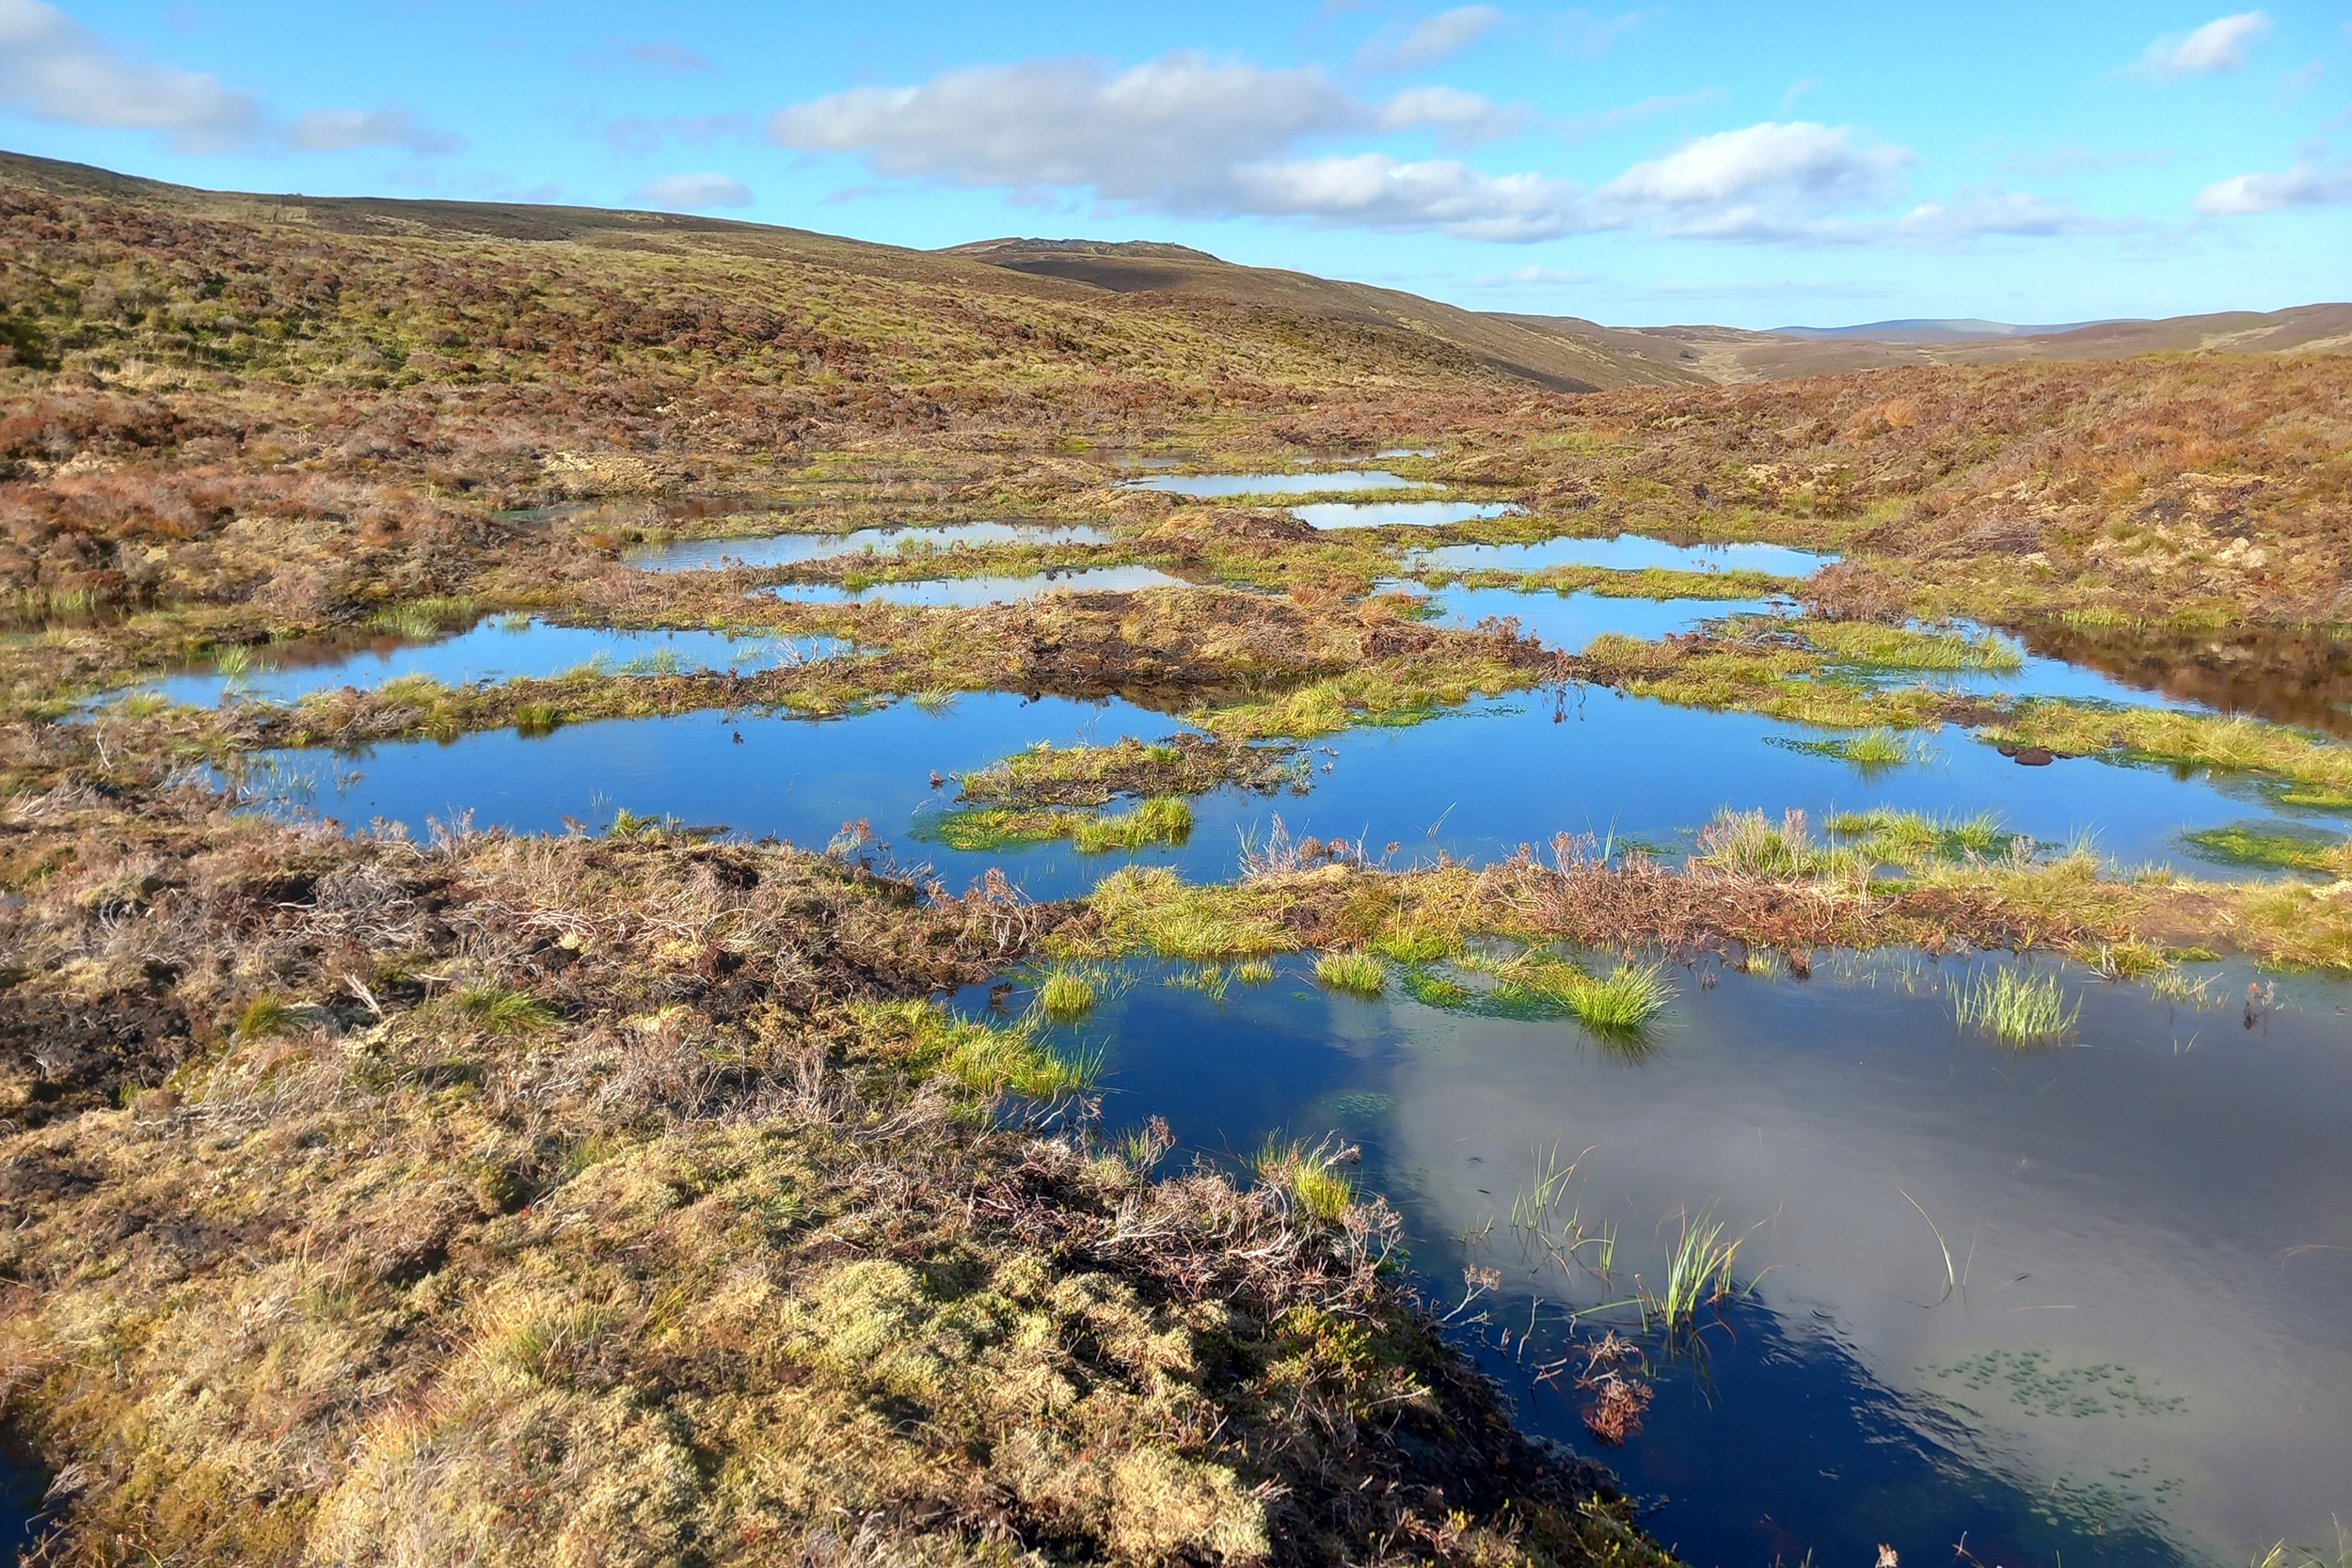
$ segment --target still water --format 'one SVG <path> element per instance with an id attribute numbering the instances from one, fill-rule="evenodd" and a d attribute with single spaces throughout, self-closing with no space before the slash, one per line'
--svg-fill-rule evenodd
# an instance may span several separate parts
<path id="1" fill-rule="evenodd" d="M 558 626 L 536 620 L 501 618 L 483 621 L 463 633 L 422 643 L 389 635 L 360 641 L 340 640 L 278 643 L 255 648 L 248 667 L 231 674 L 216 665 L 191 667 L 134 689 L 158 692 L 176 703 L 210 706 L 230 696 L 290 704 L 310 692 L 345 687 L 371 688 L 401 677 L 426 676 L 451 686 L 520 678 L 545 678 L 595 662 L 610 673 L 732 669 L 745 673 L 828 656 L 842 646 L 833 639 L 690 630 L 635 631 Z"/>
<path id="2" fill-rule="evenodd" d="M 1203 474 L 1157 474 L 1120 482 L 1120 487 L 1202 498 L 1267 495 L 1342 493 L 1422 486 L 1424 482 L 1409 480 L 1384 470 L 1354 469 L 1311 473 Z"/>
<path id="3" fill-rule="evenodd" d="M 1525 545 L 1460 545 L 1440 546 L 1418 553 L 1407 562 L 1412 569 L 1483 570 L 1534 572 L 1560 565 L 1632 571 L 1653 568 L 1681 571 L 1743 570 L 1802 578 L 1838 559 L 1835 553 L 1807 551 L 1776 545 L 1751 543 L 1679 545 L 1642 535 L 1624 534 L 1604 538 L 1559 538 Z"/>
<path id="4" fill-rule="evenodd" d="M 1025 576 L 991 576 L 881 582 L 855 590 L 834 584 L 789 583 L 765 591 L 786 600 L 807 603 L 882 603 L 912 607 L 974 607 L 1014 602 L 1056 592 L 1130 592 L 1152 588 L 1191 586 L 1183 579 L 1143 565 L 1060 569 Z"/>
<path id="5" fill-rule="evenodd" d="M 1319 530 L 1400 525 L 1412 526 L 1439 526 L 1514 514 L 1518 508 L 1503 503 L 1484 503 L 1456 500 L 1429 500 L 1389 502 L 1333 502 L 1303 504 L 1290 508 L 1292 515 Z"/>
<path id="6" fill-rule="evenodd" d="M 1812 732 L 1756 716 L 1672 707 L 1655 701 L 1594 692 L 1480 700 L 1411 727 L 1357 729 L 1309 749 L 1310 793 L 1273 799 L 1226 788 L 1194 799 L 1196 825 L 1187 842 L 1138 852 L 1205 880 L 1232 876 L 1245 840 L 1263 842 L 1279 815 L 1289 832 L 1360 841 L 1403 865 L 1444 854 L 1483 863 L 1564 832 L 1612 836 L 1677 853 L 1719 808 L 1805 811 L 1817 825 L 1834 812 L 1887 806 L 1947 816 L 1992 810 L 2009 829 L 2058 847 L 2084 834 L 2112 861 L 2204 870 L 2180 845 L 2182 829 L 2290 820 L 2249 784 L 2079 759 L 2023 768 L 1956 729 L 1941 732 L 1923 762 L 1873 772 L 1795 747 Z M 954 851 L 916 836 L 955 792 L 929 784 L 1031 745 L 1161 738 L 1181 727 L 1176 719 L 1116 700 L 1097 704 L 976 692 L 930 709 L 905 700 L 835 721 L 705 714 L 586 723 L 531 737 L 507 731 L 381 744 L 351 758 L 315 751 L 266 753 L 255 786 L 262 798 L 292 788 L 295 804 L 358 825 L 379 816 L 422 830 L 469 810 L 478 826 L 560 832 L 566 817 L 599 828 L 620 808 L 820 847 L 848 820 L 864 818 L 908 861 L 930 861 L 953 887 L 999 863 L 1035 897 L 1080 894 L 1124 856 L 1083 856 L 1065 844 L 984 853 Z"/>
<path id="7" fill-rule="evenodd" d="M 2352 988 L 2307 982 L 2248 1012 L 2244 972 L 2213 966 L 2216 1006 L 2176 1005 L 2065 970 L 2082 1014 L 2072 1044 L 2018 1051 L 1957 1027 L 1947 991 L 1971 966 L 1897 957 L 1819 965 L 1809 982 L 1678 969 L 1679 996 L 1641 1042 L 1603 1041 L 1570 1022 L 1466 1016 L 1391 994 L 1369 1002 L 1322 992 L 1306 959 L 1284 960 L 1273 984 L 1208 996 L 1145 964 L 1073 1037 L 1104 1052 L 1107 1124 L 1166 1115 L 1187 1148 L 1224 1158 L 1273 1132 L 1359 1140 L 1363 1179 L 1401 1209 L 1421 1285 L 1444 1308 L 1462 1300 L 1466 1266 L 1502 1273 L 1459 1334 L 1518 1397 L 1522 1422 L 1594 1452 L 1571 1380 L 1537 1374 L 1613 1326 L 1641 1348 L 1656 1398 L 1639 1433 L 1607 1458 L 1633 1494 L 1658 1502 L 1646 1525 L 1693 1564 L 1869 1563 L 1883 1542 L 1909 1562 L 1949 1562 L 1959 1543 L 1981 1564 L 2247 1562 L 2280 1537 L 2334 1547 L 2330 1519 L 2352 1512 L 2352 1157 L 2340 1133 L 2352 1113 Z M 1614 1302 L 1658 1288 L 1680 1216 L 1706 1212 L 1740 1242 L 1733 1275 L 1746 1293 L 1703 1314 L 1696 1340 L 1674 1345 Z M 1555 1248 L 1575 1234 L 1614 1236 L 1609 1273 L 1563 1264 L 1514 1213 L 1543 1163 L 1575 1166 L 1541 1221 Z"/>

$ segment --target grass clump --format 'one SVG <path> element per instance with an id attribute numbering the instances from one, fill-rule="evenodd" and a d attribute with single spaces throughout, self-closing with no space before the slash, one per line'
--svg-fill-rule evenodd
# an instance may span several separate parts
<path id="1" fill-rule="evenodd" d="M 1103 988 L 1100 973 L 1087 966 L 1058 964 L 1050 970 L 1039 984 L 1036 994 L 1038 1007 L 1048 1020 L 1058 1022 L 1072 1022 L 1091 1012 L 1100 999 Z"/>
<path id="2" fill-rule="evenodd" d="M 1870 812 L 1837 814 L 1824 820 L 1825 829 L 1877 863 L 1915 871 L 1939 863 L 1980 861 L 2011 854 L 2031 842 L 2004 830 L 1997 816 L 1988 811 L 1966 816 L 1939 816 L 1881 807 Z"/>
<path id="3" fill-rule="evenodd" d="M 2069 1005 L 2056 974 L 2026 974 L 2009 966 L 1979 974 L 1955 989 L 1955 1012 L 1961 1026 L 1979 1029 L 2010 1045 L 2056 1044 L 2071 1032 L 2081 1009 L 2079 1000 Z"/>
<path id="4" fill-rule="evenodd" d="M 1343 1224 L 1359 1195 L 1354 1180 L 1340 1168 L 1343 1157 L 1327 1144 L 1311 1147 L 1302 1141 L 1284 1142 L 1272 1134 L 1249 1162 L 1258 1180 L 1284 1193 L 1300 1212 L 1320 1225 L 1336 1227 Z"/>
<path id="5" fill-rule="evenodd" d="M 1134 811 L 1104 816 L 1079 817 L 1072 828 L 1072 838 L 1079 851 L 1090 853 L 1139 848 L 1157 844 L 1178 844 L 1189 836 L 1195 820 L 1189 805 L 1180 798 L 1166 796 L 1144 800 Z"/>
<path id="6" fill-rule="evenodd" d="M 1731 1271 L 1743 1238 L 1724 1241 L 1724 1225 L 1714 1217 L 1711 1204 L 1695 1215 L 1684 1214 L 1680 1232 L 1669 1255 L 1663 1286 L 1656 1291 L 1642 1283 L 1639 1297 L 1645 1321 L 1655 1319 L 1672 1339 L 1685 1337 L 1694 1329 L 1699 1310 L 1740 1291 Z"/>
<path id="7" fill-rule="evenodd" d="M 2312 796 L 2352 797 L 2352 748 L 2316 733 L 2245 717 L 2038 699 L 2024 702 L 2001 726 L 1985 731 L 1985 737 L 2080 754 L 2105 754 L 2122 760 L 2187 768 L 2270 776 Z"/>
<path id="8" fill-rule="evenodd" d="M 1722 811 L 1697 835 L 1696 862 L 1718 869 L 1776 879 L 1849 879 L 1867 871 L 1867 863 L 1851 849 L 1835 843 L 1815 840 L 1806 813 L 1792 808 L 1775 824 L 1759 809 L 1743 812 Z"/>
<path id="9" fill-rule="evenodd" d="M 1528 954 L 1501 965 L 1487 1004 L 1495 1010 L 1512 1016 L 1569 1016 L 1598 1035 L 1622 1036 L 1638 1034 L 1670 1005 L 1678 993 L 1662 963 L 1620 962 L 1606 974 L 1597 975 L 1577 964 L 1543 954 Z"/>
<path id="10" fill-rule="evenodd" d="M 1886 726 L 1877 726 L 1856 734 L 1820 739 L 1804 739 L 1783 736 L 1768 737 L 1770 743 L 1788 750 L 1844 761 L 1867 775 L 1931 760 L 1936 752 L 1923 740 L 1906 736 Z"/>
<path id="11" fill-rule="evenodd" d="M 1290 951 L 1298 944 L 1279 917 L 1282 899 L 1277 891 L 1243 886 L 1188 884 L 1164 867 L 1120 870 L 1098 883 L 1089 901 L 1100 923 L 1102 942 L 1109 953 L 1146 951 L 1166 958 L 1200 962 L 1245 959 Z"/>
<path id="12" fill-rule="evenodd" d="M 1315 972 L 1318 982 L 1327 990 L 1368 999 L 1377 998 L 1385 989 L 1387 971 L 1379 958 L 1361 950 L 1325 953 L 1316 959 Z"/>
<path id="13" fill-rule="evenodd" d="M 284 1033 L 292 1029 L 296 1019 L 293 1010 L 276 992 L 264 992 L 252 1000 L 241 1013 L 236 1027 L 237 1037 L 241 1040 L 252 1040 Z"/>
<path id="14" fill-rule="evenodd" d="M 520 1035 L 543 1032 L 555 1026 L 561 1021 L 554 1009 L 525 991 L 485 984 L 462 987 L 453 997 L 458 1010 L 496 1035 Z"/>
<path id="15" fill-rule="evenodd" d="M 459 596 L 432 596 L 387 608 L 372 614 L 367 624 L 371 628 L 411 639 L 427 640 L 470 626 L 480 615 L 474 601 Z"/>
<path id="16" fill-rule="evenodd" d="M 1048 1101 L 1085 1090 L 1093 1084 L 1100 1065 L 1092 1056 L 1064 1056 L 1040 1040 L 1029 1020 L 1006 1024 L 962 1019 L 932 1002 L 863 1005 L 854 1011 L 893 1046 L 914 1076 L 945 1076 L 974 1095 L 988 1096 L 1008 1092 L 1032 1100 Z"/>

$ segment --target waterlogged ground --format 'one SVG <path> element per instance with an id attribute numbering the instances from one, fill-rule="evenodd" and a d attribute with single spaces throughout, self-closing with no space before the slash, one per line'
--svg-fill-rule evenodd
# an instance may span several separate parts
<path id="1" fill-rule="evenodd" d="M 1150 567 L 1130 565 L 1054 570 L 1024 576 L 985 576 L 884 582 L 855 589 L 829 584 L 785 584 L 767 591 L 783 599 L 809 603 L 884 603 L 914 607 L 973 607 L 1012 602 L 1054 592 L 1130 592 L 1148 588 L 1184 585 L 1182 579 Z"/>
<path id="2" fill-rule="evenodd" d="M 1804 810 L 1813 822 L 1883 806 L 1953 817 L 1991 810 L 2007 829 L 2057 849 L 2084 838 L 2117 863 L 2201 868 L 2180 841 L 2181 831 L 2244 822 L 2328 821 L 2280 813 L 2253 786 L 2083 759 L 2025 768 L 1960 730 L 1944 730 L 1911 765 L 1869 771 L 1804 747 L 1820 736 L 1780 721 L 1594 691 L 1559 699 L 1540 693 L 1474 703 L 1415 726 L 1353 730 L 1306 750 L 1308 794 L 1269 797 L 1229 788 L 1194 799 L 1190 837 L 1134 853 L 1202 880 L 1233 876 L 1246 843 L 1265 844 L 1279 820 L 1289 833 L 1364 843 L 1373 859 L 1411 865 L 1442 854 L 1485 863 L 1566 831 L 1679 851 L 1720 809 Z M 1127 854 L 1082 855 L 1064 843 L 964 853 L 927 840 L 926 825 L 952 804 L 954 776 L 1042 741 L 1057 746 L 1162 738 L 1182 727 L 1176 719 L 1129 705 L 978 692 L 928 706 L 906 699 L 833 720 L 705 714 L 598 721 L 529 736 L 507 731 L 381 744 L 354 756 L 298 751 L 263 754 L 247 776 L 250 790 L 356 824 L 384 816 L 418 831 L 469 812 L 477 826 L 560 832 L 571 821 L 600 828 L 620 809 L 820 847 L 847 821 L 865 820 L 908 862 L 930 862 L 954 887 L 998 863 L 1034 897 L 1079 895 Z"/>
<path id="3" fill-rule="evenodd" d="M 1408 562 L 1414 568 L 1457 571 L 1496 570 L 1525 573 L 1564 566 L 1591 567 L 1613 570 L 1749 571 L 1801 578 L 1838 559 L 1835 553 L 1807 551 L 1776 545 L 1755 543 L 1679 545 L 1644 535 L 1625 534 L 1603 538 L 1557 538 L 1532 545 L 1449 545 L 1416 553 Z"/>
<path id="4" fill-rule="evenodd" d="M 375 687 L 398 679 L 422 675 L 451 686 L 524 677 L 543 678 L 592 665 L 608 673 L 667 673 L 685 670 L 735 670 L 746 673 L 837 653 L 840 645 L 833 639 L 688 630 L 634 631 L 560 626 L 527 617 L 489 618 L 447 638 L 421 642 L 392 634 L 357 641 L 276 643 L 173 673 L 138 688 L 159 693 L 174 703 L 208 706 L 232 696 L 289 704 L 312 691 Z"/>
<path id="5" fill-rule="evenodd" d="M 1257 496 L 1339 493 L 1420 487 L 1421 483 L 1380 469 L 1347 469 L 1323 472 L 1283 473 L 1157 474 L 1122 481 L 1121 488 L 1208 499 Z"/>
<path id="6" fill-rule="evenodd" d="M 681 541 L 631 553 L 624 558 L 630 565 L 657 573 L 730 567 L 771 568 L 843 556 L 895 555 L 965 546 L 1099 545 L 1112 538 L 1105 531 L 1089 527 L 980 521 L 927 527 L 872 528 L 843 533 L 793 533 L 747 538 L 701 539 Z"/>
<path id="7" fill-rule="evenodd" d="M 1290 508 L 1291 514 L 1319 530 L 1401 525 L 1409 526 L 1441 526 L 1510 515 L 1518 509 L 1504 504 L 1453 500 L 1427 500 L 1422 501 L 1308 503 Z"/>
<path id="8" fill-rule="evenodd" d="M 1638 1039 L 1597 1038 L 1572 1022 L 1474 1016 L 1412 1001 L 1396 982 L 1376 1001 L 1327 993 L 1298 958 L 1255 987 L 1149 963 L 1126 969 L 1068 1040 L 1104 1053 L 1109 1124 L 1168 1117 L 1186 1152 L 1246 1156 L 1272 1133 L 1359 1142 L 1362 1179 L 1402 1208 L 1423 1288 L 1449 1306 L 1463 1299 L 1465 1267 L 1499 1271 L 1460 1327 L 1535 1428 L 1591 1449 L 1572 1376 L 1537 1381 L 1613 1327 L 1637 1346 L 1656 1397 L 1640 1432 L 1610 1458 L 1633 1492 L 1661 1500 L 1648 1528 L 1692 1563 L 1868 1562 L 1885 1542 L 1907 1561 L 1945 1561 L 1960 1541 L 1980 1563 L 2249 1561 L 2279 1538 L 2332 1543 L 2329 1520 L 2352 1508 L 2352 1314 L 2351 1156 L 2338 1134 L 2352 1108 L 2352 987 L 2299 982 L 2249 1009 L 2246 971 L 2208 965 L 2202 999 L 2172 1002 L 2066 967 L 2060 986 L 2080 1015 L 2067 1044 L 2016 1049 L 1958 1027 L 1947 990 L 1988 967 L 1889 956 L 1817 965 L 1810 980 L 1677 968 L 1670 1009 Z M 1723 1222 L 1741 1295 L 1704 1311 L 1696 1337 L 1674 1343 L 1616 1302 L 1662 1289 L 1669 1246 L 1696 1213 Z M 1572 1165 L 1534 1212 L 1540 1178 Z"/>

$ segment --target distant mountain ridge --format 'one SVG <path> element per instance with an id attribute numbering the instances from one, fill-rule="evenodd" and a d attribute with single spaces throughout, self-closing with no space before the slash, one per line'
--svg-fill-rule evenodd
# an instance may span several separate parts
<path id="1" fill-rule="evenodd" d="M 1784 326 L 1769 329 L 1773 335 L 1813 340 L 1851 339 L 1891 342 L 1937 343 L 1993 338 L 2049 336 L 2078 330 L 2089 326 L 2112 325 L 2122 319 L 2109 318 L 2065 324 L 2025 325 L 1970 318 L 1948 319 L 1905 319 L 1834 327 Z"/>

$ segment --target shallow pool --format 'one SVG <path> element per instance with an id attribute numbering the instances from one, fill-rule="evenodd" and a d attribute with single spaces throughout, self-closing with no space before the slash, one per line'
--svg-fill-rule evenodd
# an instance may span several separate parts
<path id="1" fill-rule="evenodd" d="M 248 666 L 231 674 L 220 665 L 186 669 L 132 689 L 157 691 L 176 703 L 210 706 L 230 696 L 291 704 L 309 692 L 349 687 L 369 688 L 405 676 L 427 676 L 451 686 L 523 677 L 545 678 L 594 662 L 611 673 L 669 673 L 681 670 L 738 670 L 745 673 L 828 656 L 843 646 L 833 639 L 754 634 L 739 637 L 705 630 L 633 631 L 558 626 L 536 620 L 494 618 L 439 641 L 419 642 L 389 635 L 358 641 L 325 641 L 272 644 L 253 649 Z"/>
<path id="2" fill-rule="evenodd" d="M 1630 533 L 1606 538 L 1557 538 L 1534 544 L 1442 546 L 1418 553 L 1407 562 L 1414 569 L 1481 570 L 1533 572 L 1557 566 L 1578 566 L 1631 571 L 1652 568 L 1684 571 L 1744 570 L 1801 578 L 1838 559 L 1834 552 L 1813 552 L 1777 545 L 1754 543 L 1680 545 Z"/>
<path id="3" fill-rule="evenodd" d="M 1154 474 L 1120 482 L 1120 487 L 1203 498 L 1268 495 L 1342 493 L 1422 486 L 1425 482 L 1409 480 L 1385 470 L 1349 469 L 1310 473 L 1206 474 Z"/>
<path id="4" fill-rule="evenodd" d="M 973 607 L 1011 602 L 1057 592 L 1129 592 L 1151 588 L 1191 586 L 1183 579 L 1147 566 L 1122 566 L 1057 570 L 1026 576 L 990 576 L 882 582 L 853 590 L 834 584 L 786 584 L 765 591 L 788 601 L 812 603 L 882 603 L 914 607 Z"/>
<path id="5" fill-rule="evenodd" d="M 1506 503 L 1485 503 L 1458 500 L 1409 501 L 1349 503 L 1345 502 L 1309 503 L 1290 508 L 1292 515 L 1319 530 L 1388 526 L 1439 526 L 1514 514 L 1518 509 Z"/>
<path id="6" fill-rule="evenodd" d="M 1957 1026 L 1948 990 L 1984 967 L 1890 955 L 1767 981 L 1711 965 L 1672 973 L 1680 994 L 1643 1038 L 1598 1039 L 1572 1022 L 1468 1016 L 1391 994 L 1370 1002 L 1324 993 L 1305 958 L 1283 959 L 1274 983 L 1210 997 L 1142 964 L 1070 1038 L 1104 1052 L 1107 1126 L 1168 1117 L 1184 1149 L 1226 1161 L 1273 1133 L 1359 1142 L 1362 1180 L 1403 1212 L 1414 1271 L 1442 1310 L 1463 1300 L 1466 1267 L 1496 1269 L 1500 1281 L 1454 1330 L 1516 1398 L 1523 1423 L 1603 1457 L 1655 1511 L 1644 1522 L 1691 1563 L 1867 1563 L 1886 1542 L 1908 1562 L 1946 1562 L 1958 1542 L 1981 1564 L 2246 1562 L 2281 1538 L 2333 1549 L 2332 1518 L 2352 1515 L 2351 1156 L 2339 1133 L 2352 1115 L 2352 988 L 2306 982 L 2248 1010 L 2245 971 L 2214 967 L 2218 1008 L 2172 1004 L 2066 969 L 2060 987 L 2081 1014 L 2070 1045 L 2015 1050 Z M 1675 1342 L 1619 1302 L 1660 1290 L 1685 1216 L 1711 1216 L 1739 1245 L 1732 1275 L 1743 1293 L 1703 1309 L 1697 1335 Z M 1572 1373 L 1609 1327 L 1636 1344 L 1656 1402 L 1622 1449 L 1602 1449 L 1584 1430 Z M 1574 1167 L 1536 1208 L 1538 1175 Z"/>

